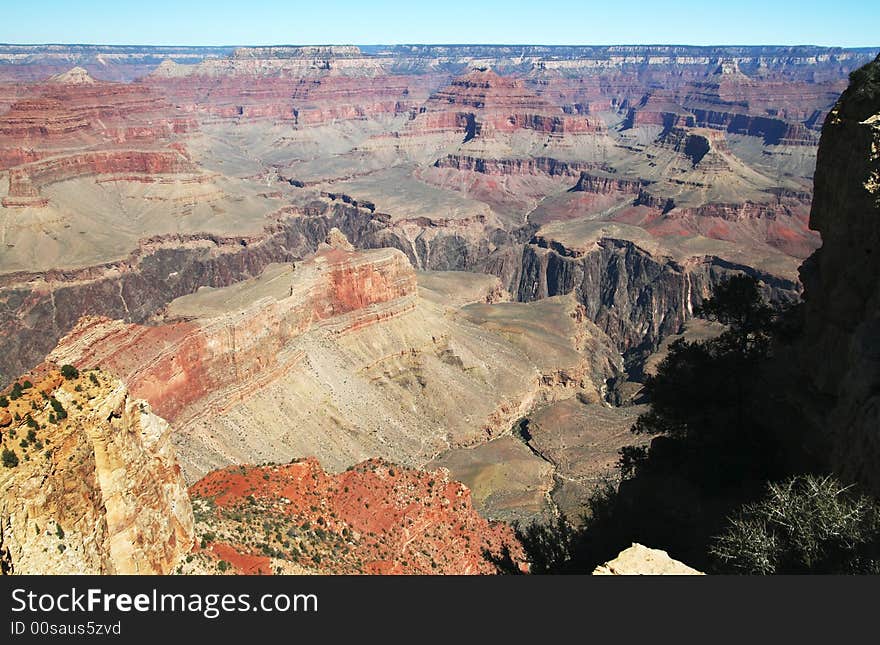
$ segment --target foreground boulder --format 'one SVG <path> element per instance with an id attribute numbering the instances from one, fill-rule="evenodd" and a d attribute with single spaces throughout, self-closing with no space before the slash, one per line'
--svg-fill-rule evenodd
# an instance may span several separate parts
<path id="1" fill-rule="evenodd" d="M 614 559 L 598 567 L 593 571 L 593 575 L 704 575 L 704 574 L 670 557 L 665 551 L 649 548 L 634 542 L 631 547 L 623 551 Z"/>

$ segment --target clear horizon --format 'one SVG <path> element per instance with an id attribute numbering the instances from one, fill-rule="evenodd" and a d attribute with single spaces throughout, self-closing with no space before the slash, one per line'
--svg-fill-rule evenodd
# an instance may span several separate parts
<path id="1" fill-rule="evenodd" d="M 693 44 L 689 43 L 665 42 L 637 43 L 633 42 L 593 43 L 555 43 L 551 44 L 540 42 L 468 42 L 464 43 L 444 42 L 402 42 L 398 43 L 316 42 L 305 43 L 289 42 L 195 44 L 184 43 L 160 44 L 145 42 L 110 43 L 106 42 L 62 42 L 58 41 L 34 42 L 22 42 L 0 41 L 0 46 L 17 47 L 61 46 L 70 47 L 122 47 L 216 49 L 230 48 L 325 47 L 342 47 L 346 46 L 363 47 L 430 46 L 445 47 L 579 47 L 660 47 L 711 48 L 749 48 L 770 47 L 787 48 L 810 47 L 853 50 L 875 49 L 880 50 L 880 44 L 870 45 L 824 45 L 813 43 L 756 43 L 752 44 L 730 43 Z"/>
<path id="2" fill-rule="evenodd" d="M 252 7 L 228 0 L 177 3 L 170 0 L 155 0 L 148 5 L 106 0 L 87 0 L 75 3 L 47 0 L 26 3 L 3 2 L 4 23 L 0 26 L 0 43 L 16 45 L 43 44 L 196 47 L 351 44 L 366 45 L 420 44 L 590 46 L 621 45 L 740 46 L 771 46 L 880 47 L 880 3 L 869 4 L 863 0 L 839 0 L 830 12 L 827 1 L 810 0 L 769 3 L 763 0 L 744 0 L 714 11 L 698 0 L 677 0 L 664 3 L 631 0 L 622 12 L 606 2 L 559 0 L 549 5 L 532 2 L 469 2 L 450 0 L 440 5 L 418 5 L 387 1 L 367 3 L 343 0 L 320 3 L 268 0 Z"/>

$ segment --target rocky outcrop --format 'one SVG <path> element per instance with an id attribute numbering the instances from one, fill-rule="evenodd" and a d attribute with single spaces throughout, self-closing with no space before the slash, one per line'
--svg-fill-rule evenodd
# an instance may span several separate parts
<path id="1" fill-rule="evenodd" d="M 192 548 L 194 516 L 170 440 L 171 430 L 166 422 L 152 413 L 148 404 L 131 396 L 121 382 L 95 370 L 68 379 L 51 369 L 40 378 L 30 375 L 34 382 L 18 399 L 9 393 L 9 405 L 0 409 L 4 463 L 0 473 L 0 560 L 5 574 L 169 574 L 180 558 Z"/>
<path id="2" fill-rule="evenodd" d="M 802 265 L 801 274 L 804 285 L 805 323 L 797 381 L 800 386 L 796 405 L 805 415 L 813 436 L 821 439 L 823 457 L 830 457 L 830 464 L 845 480 L 858 482 L 880 495 L 880 354 L 880 252 L 880 64 L 879 59 L 852 74 L 852 82 L 826 119 L 819 148 L 810 225 L 822 235 L 823 246 Z"/>
<path id="3" fill-rule="evenodd" d="M 741 202 L 713 202 L 697 206 L 677 207 L 674 199 L 658 197 L 643 188 L 636 198 L 635 205 L 647 206 L 652 210 L 648 212 L 626 211 L 615 217 L 616 221 L 638 225 L 658 237 L 673 235 L 696 235 L 735 243 L 745 248 L 759 249 L 763 246 L 773 247 L 786 255 L 796 258 L 806 258 L 820 245 L 819 235 L 808 227 L 810 203 L 810 195 L 781 196 L 774 200 L 759 202 L 746 199 Z"/>
<path id="4" fill-rule="evenodd" d="M 182 411 L 198 400 L 232 389 L 236 400 L 246 397 L 249 390 L 260 386 L 267 374 L 276 377 L 289 366 L 279 359 L 292 340 L 320 321 L 349 314 L 339 331 L 358 328 L 401 313 L 412 307 L 416 289 L 415 274 L 402 252 L 390 249 L 357 254 L 337 248 L 331 248 L 296 266 L 294 275 L 286 277 L 291 289 L 276 300 L 253 299 L 246 293 L 242 294 L 239 308 L 215 312 L 210 301 L 203 312 L 207 317 L 204 322 L 182 322 L 159 326 L 136 326 L 105 319 L 85 318 L 66 336 L 49 357 L 53 362 L 80 365 L 101 366 L 124 379 L 135 396 L 148 400 L 163 418 L 174 422 Z M 176 311 L 176 317 L 194 317 L 199 310 L 181 306 Z"/>
<path id="5" fill-rule="evenodd" d="M 173 299 L 192 293 L 202 286 L 223 287 L 261 273 L 271 262 L 290 262 L 314 253 L 333 227 L 338 228 L 356 248 L 396 247 L 406 254 L 411 264 L 423 269 L 479 271 L 499 276 L 503 288 L 524 302 L 572 292 L 584 303 L 588 315 L 626 352 L 637 346 L 654 347 L 668 334 L 679 331 L 680 324 L 690 316 L 690 311 L 723 275 L 742 269 L 763 277 L 772 296 L 786 300 L 795 297 L 799 288 L 795 281 L 746 267 L 744 263 L 712 257 L 684 264 L 653 256 L 633 242 L 609 236 L 587 253 L 538 236 L 529 244 L 517 243 L 516 236 L 483 224 L 466 231 L 460 225 L 447 228 L 436 221 L 423 222 L 413 234 L 411 222 L 396 222 L 370 205 L 356 205 L 340 200 L 316 201 L 306 208 L 285 210 L 260 236 L 226 237 L 212 235 L 168 236 L 143 241 L 137 251 L 122 261 L 80 270 L 47 272 L 43 274 L 11 274 L 0 280 L 0 298 L 8 304 L 0 313 L 0 348 L 0 375 L 7 379 L 38 364 L 84 315 L 144 323 Z"/>
<path id="6" fill-rule="evenodd" d="M 192 172 L 196 169 L 189 160 L 176 150 L 154 151 L 141 151 L 127 150 L 123 151 L 89 152 L 79 153 L 39 161 L 16 167 L 9 171 L 9 183 L 8 196 L 3 198 L 3 206 L 20 206 L 25 198 L 39 198 L 39 189 L 50 184 L 83 176 L 106 175 L 114 175 L 130 173 L 149 175 Z"/>
<path id="7" fill-rule="evenodd" d="M 517 562 L 524 563 L 522 550 L 510 526 L 481 519 L 472 506 L 469 489 L 450 479 L 448 471 L 417 471 L 373 458 L 334 476 L 325 472 L 314 458 L 285 465 L 250 467 L 231 467 L 208 474 L 189 489 L 200 518 L 196 528 L 203 541 L 195 556 L 228 562 L 236 573 L 279 573 L 291 562 L 325 574 L 487 574 L 496 572 L 483 555 L 484 548 L 495 553 L 507 545 Z M 265 533 L 264 526 L 274 529 Z"/>
<path id="8" fill-rule="evenodd" d="M 523 80 L 500 75 L 486 68 L 476 68 L 452 80 L 451 84 L 435 92 L 413 116 L 413 120 L 408 125 L 408 134 L 415 135 L 449 131 L 463 133 L 465 142 L 478 137 L 492 138 L 499 134 L 527 130 L 546 135 L 597 133 L 603 129 L 601 123 L 586 116 L 566 114 L 562 109 L 550 103 L 529 89 Z"/>
<path id="9" fill-rule="evenodd" d="M 129 141 L 139 141 L 141 145 L 169 139 L 176 133 L 186 132 L 197 127 L 193 120 L 175 109 L 159 94 L 142 85 L 99 82 L 87 83 L 73 83 L 56 80 L 43 84 L 36 84 L 26 87 L 26 97 L 12 104 L 9 110 L 0 116 L 0 149 L 22 146 L 39 150 L 57 150 L 75 147 L 92 147 L 98 143 L 119 144 Z"/>
<path id="10" fill-rule="evenodd" d="M 170 97 L 188 113 L 226 120 L 271 120 L 301 127 L 317 126 L 342 121 L 371 119 L 409 113 L 424 101 L 435 87 L 445 79 L 446 75 L 393 75 L 368 63 L 363 73 L 341 74 L 331 73 L 332 63 L 302 56 L 261 58 L 261 53 L 248 49 L 248 56 L 237 56 L 218 67 L 218 61 L 206 61 L 203 65 L 187 68 L 177 65 L 161 66 L 143 80 L 143 84 Z M 343 58 L 347 65 L 356 65 L 361 58 Z"/>
<path id="11" fill-rule="evenodd" d="M 368 210 L 339 203 L 316 202 L 311 206 L 299 211 L 291 209 L 278 214 L 277 221 L 267 226 L 262 235 L 229 237 L 209 234 L 169 235 L 143 240 L 135 251 L 122 260 L 78 270 L 9 274 L 0 278 L 0 301 L 6 305 L 0 311 L 0 384 L 36 366 L 84 314 L 139 323 L 145 322 L 172 299 L 191 293 L 202 286 L 222 287 L 258 274 L 271 262 L 288 262 L 313 253 L 335 225 L 360 247 L 398 246 L 411 247 L 386 233 L 387 222 Z"/>
<path id="12" fill-rule="evenodd" d="M 703 575 L 702 573 L 670 557 L 665 551 L 648 548 L 640 544 L 635 543 L 630 547 L 624 550 L 614 559 L 599 566 L 594 570 L 592 575 Z"/>
<path id="13" fill-rule="evenodd" d="M 651 182 L 638 179 L 627 179 L 597 174 L 586 171 L 581 171 L 577 182 L 571 190 L 574 192 L 585 192 L 599 194 L 621 193 L 638 195 L 643 188 Z"/>
<path id="14" fill-rule="evenodd" d="M 601 162 L 581 162 L 563 161 L 548 157 L 539 157 L 500 159 L 476 157 L 465 155 L 451 154 L 437 160 L 434 165 L 439 168 L 452 168 L 459 170 L 494 175 L 513 175 L 518 176 L 540 174 L 545 174 L 554 177 L 565 177 L 582 176 L 588 170 L 602 166 Z"/>
<path id="15" fill-rule="evenodd" d="M 745 272 L 762 280 L 771 300 L 787 302 L 796 299 L 799 289 L 797 283 L 713 256 L 694 257 L 682 263 L 661 255 L 654 255 L 625 239 L 601 238 L 589 248 L 582 250 L 539 236 L 523 248 L 522 265 L 511 292 L 522 302 L 573 292 L 584 306 L 587 314 L 617 345 L 620 350 L 638 357 L 655 350 L 664 337 L 679 332 L 694 310 L 717 284 L 733 273 Z"/>
<path id="16" fill-rule="evenodd" d="M 170 303 L 161 322 L 141 326 L 99 318 L 83 318 L 50 355 L 50 360 L 85 367 L 98 366 L 123 379 L 135 395 L 145 398 L 176 427 L 175 444 L 190 482 L 218 466 L 315 455 L 328 468 L 339 470 L 370 456 L 381 456 L 409 466 L 419 466 L 447 447 L 472 445 L 507 432 L 511 424 L 539 404 L 577 395 L 598 403 L 606 381 L 620 372 L 620 359 L 611 342 L 586 317 L 583 308 L 572 298 L 549 298 L 537 303 L 481 304 L 495 298 L 484 290 L 496 281 L 464 273 L 429 279 L 424 289 L 416 290 L 416 273 L 399 250 L 348 251 L 340 233 L 332 232 L 315 257 L 302 263 L 269 265 L 259 277 L 221 289 L 203 289 Z M 450 401 L 467 408 L 467 414 L 449 416 Z M 452 302 L 459 291 L 472 293 L 477 301 Z"/>

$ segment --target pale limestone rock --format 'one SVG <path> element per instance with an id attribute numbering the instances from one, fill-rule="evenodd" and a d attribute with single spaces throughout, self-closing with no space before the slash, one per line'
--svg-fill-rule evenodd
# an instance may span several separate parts
<path id="1" fill-rule="evenodd" d="M 101 375 L 96 387 L 85 374 L 73 381 L 64 381 L 57 375 L 39 383 L 29 392 L 28 411 L 41 426 L 36 435 L 45 446 L 37 451 L 32 442 L 26 450 L 16 444 L 28 431 L 23 419 L 14 439 L 6 435 L 3 447 L 17 447 L 19 465 L 0 470 L 0 557 L 5 572 L 25 574 L 168 574 L 193 545 L 193 516 L 187 490 L 172 447 L 169 424 L 152 413 L 147 403 L 132 398 L 121 381 Z M 52 409 L 39 393 L 40 389 L 57 398 L 69 416 L 56 424 L 47 419 Z"/>
<path id="2" fill-rule="evenodd" d="M 593 571 L 593 575 L 704 575 L 704 574 L 670 557 L 665 551 L 649 548 L 634 542 L 631 547 L 623 551 L 614 559 L 598 567 Z"/>

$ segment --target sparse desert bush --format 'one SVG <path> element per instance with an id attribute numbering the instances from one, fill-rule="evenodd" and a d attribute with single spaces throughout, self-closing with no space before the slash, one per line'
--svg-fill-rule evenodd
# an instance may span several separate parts
<path id="1" fill-rule="evenodd" d="M 819 574 L 880 573 L 880 504 L 868 497 L 857 494 L 832 477 L 807 475 L 790 478 L 781 483 L 770 483 L 765 498 L 745 506 L 730 521 L 727 530 L 716 539 L 710 550 L 721 571 L 751 574 L 784 574 L 807 573 Z"/>
<path id="2" fill-rule="evenodd" d="M 4 448 L 2 455 L 2 460 L 4 467 L 10 468 L 18 466 L 19 461 L 16 453 L 8 449 Z"/>
<path id="3" fill-rule="evenodd" d="M 51 397 L 50 402 L 51 406 L 55 412 L 57 420 L 61 420 L 67 418 L 67 413 L 62 404 L 55 397 Z"/>
<path id="4" fill-rule="evenodd" d="M 67 364 L 61 366 L 60 370 L 63 377 L 67 380 L 71 380 L 75 379 L 79 377 L 79 371 L 74 366 Z"/>

